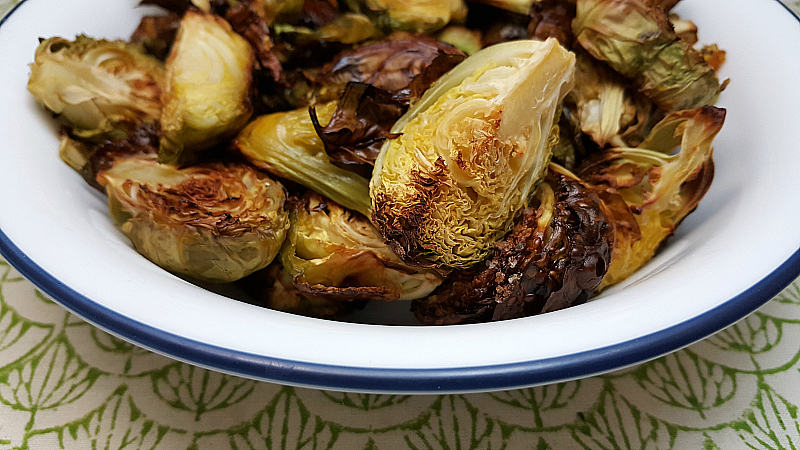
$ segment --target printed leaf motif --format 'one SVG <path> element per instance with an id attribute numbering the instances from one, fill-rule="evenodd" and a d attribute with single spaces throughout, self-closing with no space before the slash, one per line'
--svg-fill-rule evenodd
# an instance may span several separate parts
<path id="1" fill-rule="evenodd" d="M 771 302 L 776 302 L 784 304 L 800 305 L 800 285 L 798 282 L 794 282 L 786 288 L 777 296 Z"/>
<path id="2" fill-rule="evenodd" d="M 152 375 L 175 363 L 172 359 L 159 355 L 115 337 L 83 321 L 66 325 L 65 334 L 71 345 L 82 360 L 108 375 L 116 376 L 118 375 L 131 376 Z"/>
<path id="3" fill-rule="evenodd" d="M 732 373 L 724 369 L 720 366 L 701 359 L 687 351 L 679 351 L 642 366 L 634 376 L 639 384 L 653 396 L 663 402 L 672 406 L 697 411 L 701 418 L 705 418 L 705 411 L 718 406 L 729 400 L 735 393 L 735 379 Z"/>
<path id="4" fill-rule="evenodd" d="M 111 396 L 105 404 L 81 420 L 69 424 L 58 430 L 58 440 L 66 450 L 89 448 L 97 449 L 142 449 L 171 448 L 162 444 L 169 428 L 160 426 L 142 415 L 135 405 L 133 400 L 127 393 L 127 389 L 123 385 Z"/>
<path id="5" fill-rule="evenodd" d="M 519 414 L 531 414 L 529 427 L 536 429 L 556 425 L 547 420 L 548 413 L 564 409 L 576 396 L 581 385 L 581 381 L 568 382 L 525 389 L 506 391 L 488 394 L 494 400 L 509 406 L 520 409 Z"/>
<path id="6" fill-rule="evenodd" d="M 42 326 L 27 321 L 5 305 L 1 300 L 0 302 L 0 361 L 7 366 L 33 351 L 45 342 L 52 332 L 52 327 L 48 326 Z"/>
<path id="7" fill-rule="evenodd" d="M 97 380 L 99 373 L 78 359 L 71 348 L 64 341 L 58 340 L 52 343 L 40 354 L 26 360 L 23 365 L 10 371 L 0 383 L 0 397 L 4 401 L 24 410 L 33 411 L 61 406 L 71 402 L 83 395 Z"/>
<path id="8" fill-rule="evenodd" d="M 171 366 L 157 374 L 155 382 L 157 394 L 172 407 L 187 411 L 193 412 L 197 421 L 205 413 L 228 407 L 240 401 L 249 395 L 253 391 L 256 381 L 249 380 L 200 368 L 187 364 L 178 363 Z"/>
<path id="9" fill-rule="evenodd" d="M 232 437 L 235 448 L 253 450 L 314 450 L 331 448 L 337 437 L 338 433 L 331 425 L 312 415 L 295 394 L 293 388 L 286 387 L 272 400 L 266 409 L 245 432 Z"/>
<path id="10" fill-rule="evenodd" d="M 418 430 L 405 436 L 408 446 L 413 449 L 458 449 L 462 450 L 477 449 L 497 449 L 502 447 L 503 436 L 499 425 L 492 420 L 487 414 L 480 411 L 468 401 L 468 396 L 458 395 L 447 395 L 439 398 L 431 407 L 431 413 L 429 421 Z"/>
<path id="11" fill-rule="evenodd" d="M 343 406 L 364 411 L 376 410 L 400 404 L 409 400 L 412 396 L 404 395 L 359 394 L 355 393 L 340 392 L 330 391 L 323 391 L 325 397 Z"/>
<path id="12" fill-rule="evenodd" d="M 603 396 L 596 410 L 587 416 L 583 424 L 578 424 L 574 432 L 574 438 L 584 449 L 601 450 L 623 449 L 632 450 L 663 450 L 672 448 L 674 437 L 665 425 L 633 408 L 627 401 L 609 390 Z"/>
<path id="13" fill-rule="evenodd" d="M 753 354 L 766 352 L 773 348 L 780 341 L 782 334 L 782 324 L 758 311 L 733 325 L 708 338 L 707 342 L 725 351 L 734 351 Z"/>
<path id="14" fill-rule="evenodd" d="M 741 432 L 740 435 L 747 447 L 754 449 L 773 449 L 777 450 L 792 449 L 800 449 L 800 421 L 798 421 L 798 408 L 777 395 L 771 388 L 765 386 L 759 391 L 759 395 L 754 403 L 754 410 L 747 411 L 745 415 L 751 434 Z"/>
<path id="15" fill-rule="evenodd" d="M 14 310 L 15 314 L 32 323 L 46 327 L 61 326 L 66 318 L 70 316 L 65 309 L 55 303 L 39 291 L 29 282 L 22 277 L 16 270 L 0 259 L 0 281 L 0 303 L 6 308 Z"/>

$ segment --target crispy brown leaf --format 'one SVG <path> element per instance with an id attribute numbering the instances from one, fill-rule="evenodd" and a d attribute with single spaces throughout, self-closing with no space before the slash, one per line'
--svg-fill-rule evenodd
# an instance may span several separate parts
<path id="1" fill-rule="evenodd" d="M 530 12 L 531 20 L 528 26 L 527 33 L 528 37 L 540 40 L 545 40 L 549 37 L 556 38 L 563 47 L 571 48 L 573 40 L 573 36 L 571 22 L 575 15 L 575 4 L 565 2 L 558 0 L 543 0 L 538 2 L 534 2 Z"/>
<path id="2" fill-rule="evenodd" d="M 557 310 L 585 302 L 599 285 L 609 265 L 614 236 L 613 227 L 606 215 L 606 207 L 597 194 L 577 180 L 551 168 L 539 198 L 540 204 L 526 209 L 512 233 L 499 243 L 495 252 L 476 269 L 464 271 L 452 275 L 433 295 L 412 303 L 412 310 L 422 323 L 438 325 L 511 319 Z"/>
<path id="3" fill-rule="evenodd" d="M 433 72 L 442 74 L 466 57 L 464 53 L 452 46 L 424 36 L 412 37 L 407 36 L 397 39 L 389 39 L 369 44 L 341 53 L 332 61 L 324 66 L 317 79 L 317 96 L 320 101 L 337 99 L 343 91 L 347 83 L 352 81 L 372 84 L 378 88 L 394 93 L 404 89 L 408 89 L 413 79 L 423 73 L 430 65 Z M 443 53 L 451 56 L 439 56 Z"/>
<path id="4" fill-rule="evenodd" d="M 160 59 L 165 61 L 177 33 L 178 28 L 180 24 L 181 16 L 174 13 L 163 16 L 146 16 L 142 18 L 139 25 L 130 38 L 130 42 L 135 43 L 141 43 L 147 52 Z"/>
<path id="5" fill-rule="evenodd" d="M 226 10 L 225 17 L 230 24 L 233 30 L 245 38 L 255 49 L 256 57 L 262 69 L 268 72 L 274 81 L 279 82 L 283 77 L 283 70 L 280 62 L 273 49 L 273 44 L 267 22 L 257 13 L 253 0 L 234 3 Z"/>
<path id="6" fill-rule="evenodd" d="M 316 27 L 321 27 L 333 21 L 341 15 L 336 0 L 304 0 L 302 8 L 302 16 L 301 23 Z"/>
<path id="7" fill-rule="evenodd" d="M 397 134 L 390 133 L 391 127 L 405 111 L 403 105 L 393 99 L 390 93 L 368 84 L 351 82 L 347 86 L 329 123 L 323 127 L 319 122 L 314 107 L 309 108 L 312 122 L 325 147 L 326 151 L 334 163 L 344 168 L 355 171 L 367 176 L 371 173 L 376 158 L 384 140 L 394 138 Z"/>

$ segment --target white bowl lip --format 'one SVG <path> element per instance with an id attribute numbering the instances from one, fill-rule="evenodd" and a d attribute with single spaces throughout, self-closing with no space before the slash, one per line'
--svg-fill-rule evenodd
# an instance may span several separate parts
<path id="1" fill-rule="evenodd" d="M 649 334 L 606 346 L 559 356 L 511 363 L 437 368 L 384 368 L 338 365 L 290 360 L 226 348 L 188 338 L 131 319 L 84 296 L 51 274 L 30 258 L 0 228 L 0 255 L 38 288 L 68 310 L 101 329 L 148 349 L 188 363 L 239 376 L 290 385 L 343 391 L 417 394 L 483 392 L 525 387 L 565 381 L 612 371 L 659 357 L 700 340 L 738 321 L 774 297 L 800 275 L 800 248 L 793 253 L 775 269 L 751 286 L 701 315 Z M 27 0 L 20 0 L 0 21 L 1 25 Z M 799 20 L 785 4 L 775 0 L 795 18 Z"/>
<path id="2" fill-rule="evenodd" d="M 607 372 L 650 360 L 692 344 L 738 321 L 774 297 L 800 275 L 800 248 L 777 268 L 752 286 L 702 315 L 645 336 L 604 347 L 562 356 L 521 362 L 480 366 L 405 369 L 344 366 L 289 360 L 229 349 L 183 337 L 130 319 L 82 295 L 50 274 L 30 259 L 0 229 L 0 254 L 27 279 L 65 308 L 98 327 L 148 349 L 191 364 L 243 377 L 289 385 L 344 391 L 405 394 L 458 393 L 497 391 L 567 381 Z"/>

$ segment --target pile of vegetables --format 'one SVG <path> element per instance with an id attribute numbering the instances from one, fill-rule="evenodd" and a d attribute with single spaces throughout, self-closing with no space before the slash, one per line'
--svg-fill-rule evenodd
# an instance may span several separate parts
<path id="1" fill-rule="evenodd" d="M 648 262 L 702 198 L 713 180 L 712 142 L 724 123 L 725 110 L 713 105 L 727 83 L 715 75 L 726 54 L 713 45 L 697 49 L 696 26 L 670 12 L 678 0 L 472 0 L 142 0 L 163 8 L 163 14 L 144 17 L 130 39 L 111 41 L 86 36 L 42 38 L 35 54 L 27 90 L 61 123 L 59 156 L 91 185 L 107 195 L 112 219 L 139 253 L 170 272 L 203 283 L 235 283 L 267 307 L 316 317 L 339 318 L 371 301 L 409 300 L 413 312 L 423 324 L 450 324 L 509 319 L 548 312 L 583 303 L 596 292 L 621 281 Z"/>

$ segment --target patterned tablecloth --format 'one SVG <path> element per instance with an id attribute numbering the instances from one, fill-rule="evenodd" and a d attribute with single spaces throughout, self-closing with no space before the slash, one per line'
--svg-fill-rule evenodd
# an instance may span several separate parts
<path id="1" fill-rule="evenodd" d="M 693 346 L 648 363 L 605 375 L 542 387 L 482 394 L 409 396 L 352 394 L 290 387 L 239 378 L 193 367 L 147 351 L 110 336 L 69 313 L 43 295 L 0 258 L 0 449 L 297 449 L 703 449 L 800 449 L 800 279 L 751 316 Z M 13 6 L 8 0 L 0 0 L 0 17 Z M 783 0 L 794 11 L 800 13 L 800 1 Z"/>

